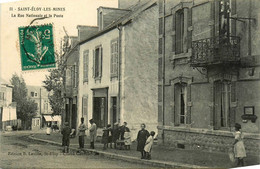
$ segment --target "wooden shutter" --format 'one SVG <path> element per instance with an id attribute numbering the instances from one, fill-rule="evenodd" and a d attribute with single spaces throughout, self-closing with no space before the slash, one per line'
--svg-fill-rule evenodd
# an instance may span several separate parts
<path id="1" fill-rule="evenodd" d="M 187 29 L 187 50 L 191 48 L 192 46 L 192 28 L 191 30 L 192 22 L 192 8 L 189 8 L 187 14 L 188 12 L 187 21 L 187 26 L 188 24 Z"/>
<path id="2" fill-rule="evenodd" d="M 175 52 L 176 50 L 176 42 L 175 44 L 176 40 L 176 14 L 175 13 L 171 16 L 173 16 L 172 21 L 172 31 L 174 32 L 172 36 L 172 52 Z"/>
<path id="3" fill-rule="evenodd" d="M 175 84 L 174 87 L 174 124 L 175 126 L 179 126 L 180 122 L 179 116 L 180 112 L 180 102 L 181 90 L 178 84 Z"/>
<path id="4" fill-rule="evenodd" d="M 100 50 L 99 55 L 100 53 L 99 62 L 99 76 L 101 79 L 102 75 L 102 68 L 103 64 L 102 66 L 103 60 L 102 62 L 103 58 L 103 48 L 101 47 L 98 49 Z"/>
<path id="5" fill-rule="evenodd" d="M 186 124 L 191 124 L 191 105 L 189 105 L 191 102 L 191 84 L 188 84 L 187 87 L 187 111 L 186 120 Z"/>
<path id="6" fill-rule="evenodd" d="M 115 54 L 115 72 L 114 72 L 117 77 L 118 74 L 118 67 L 119 63 L 118 65 L 119 50 L 119 44 L 117 39 L 115 46 L 115 51 L 116 49 Z"/>
<path id="7" fill-rule="evenodd" d="M 236 20 L 235 19 L 231 19 L 231 36 L 236 36 Z M 231 16 L 235 16 L 233 15 L 237 14 L 236 9 L 236 0 L 231 0 Z"/>
<path id="8" fill-rule="evenodd" d="M 92 72 L 92 77 L 95 78 L 95 50 L 93 50 L 93 59 Z"/>
<path id="9" fill-rule="evenodd" d="M 114 73 L 113 71 L 114 67 L 113 69 L 114 64 L 113 60 L 114 62 L 114 58 L 112 57 L 114 57 L 113 52 L 114 51 L 113 48 L 113 42 L 111 42 L 111 48 L 110 46 L 111 50 L 110 48 L 111 52 L 110 55 L 111 53 L 110 62 L 110 74 L 113 75 Z"/>
<path id="10" fill-rule="evenodd" d="M 237 97 L 236 90 L 237 92 L 236 86 L 236 82 L 231 82 L 231 97 L 230 101 L 231 101 L 230 113 L 230 117 L 229 122 L 230 120 L 230 126 L 233 127 L 235 126 L 236 118 L 236 107 Z"/>
<path id="11" fill-rule="evenodd" d="M 162 54 L 163 50 L 162 48 L 163 46 L 163 38 L 159 38 L 158 47 L 158 53 L 161 54 Z"/>
<path id="12" fill-rule="evenodd" d="M 88 97 L 84 97 L 86 96 L 82 97 L 82 117 L 86 117 L 87 119 L 88 116 Z M 88 120 L 86 119 L 85 119 L 86 122 Z"/>

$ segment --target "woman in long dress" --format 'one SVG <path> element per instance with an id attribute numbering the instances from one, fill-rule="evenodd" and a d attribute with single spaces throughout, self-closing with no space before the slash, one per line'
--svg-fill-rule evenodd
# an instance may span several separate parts
<path id="1" fill-rule="evenodd" d="M 235 136 L 235 140 L 233 144 L 234 146 L 234 155 L 236 159 L 237 157 L 237 166 L 244 166 L 244 160 L 243 160 L 246 156 L 246 152 L 243 139 L 244 137 L 243 133 L 241 131 L 241 125 L 237 123 L 235 125 L 235 131 L 236 129 Z"/>

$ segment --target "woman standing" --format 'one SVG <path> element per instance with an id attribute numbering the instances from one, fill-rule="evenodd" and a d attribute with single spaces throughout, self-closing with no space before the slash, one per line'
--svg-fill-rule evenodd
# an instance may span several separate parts
<path id="1" fill-rule="evenodd" d="M 149 132 L 144 128 L 146 127 L 144 123 L 142 124 L 141 125 L 141 129 L 138 133 L 137 140 L 137 151 L 141 152 L 141 159 L 144 159 L 145 157 L 144 147 L 147 139 L 149 136 Z"/>
<path id="2" fill-rule="evenodd" d="M 244 142 L 243 140 L 244 136 L 242 132 L 241 131 L 241 125 L 237 123 L 235 125 L 235 131 L 236 129 L 235 136 L 235 140 L 233 144 L 234 146 L 234 154 L 236 159 L 237 157 L 237 166 L 244 166 L 244 160 L 243 160 L 246 156 L 246 150 L 245 152 Z"/>

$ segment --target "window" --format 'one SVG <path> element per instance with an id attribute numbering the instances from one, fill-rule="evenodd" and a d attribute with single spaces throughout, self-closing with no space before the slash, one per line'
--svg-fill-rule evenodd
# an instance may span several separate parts
<path id="1" fill-rule="evenodd" d="M 100 79 L 102 75 L 102 47 L 100 46 L 101 47 L 97 47 L 94 51 L 94 57 L 93 62 L 94 60 L 93 67 L 93 75 L 95 79 Z"/>
<path id="2" fill-rule="evenodd" d="M 37 97 L 39 95 L 35 92 L 34 96 Z"/>
<path id="3" fill-rule="evenodd" d="M 186 124 L 187 108 L 187 84 L 185 83 L 176 83 L 174 87 L 174 93 L 175 99 L 174 97 L 175 105 L 175 122 L 174 120 L 175 125 L 184 124 Z"/>
<path id="4" fill-rule="evenodd" d="M 230 114 L 230 110 L 231 92 L 231 83 L 228 81 L 218 81 L 214 83 L 214 128 L 217 129 L 228 127 L 230 127 L 229 126 L 230 118 L 229 120 Z"/>
<path id="5" fill-rule="evenodd" d="M 83 81 L 86 82 L 88 81 L 88 70 L 89 64 L 88 66 L 89 54 L 89 50 L 85 51 L 84 50 L 83 57 Z"/>
<path id="6" fill-rule="evenodd" d="M 87 116 L 88 114 L 88 97 L 82 97 L 82 116 Z"/>
<path id="7" fill-rule="evenodd" d="M 31 97 L 34 97 L 34 92 L 31 92 Z"/>
<path id="8" fill-rule="evenodd" d="M 116 41 L 112 41 L 111 44 L 111 66 L 110 64 L 111 68 L 111 77 L 117 77 L 118 69 L 118 40 L 114 40 Z"/>
<path id="9" fill-rule="evenodd" d="M 184 36 L 184 10 L 182 9 L 180 10 L 178 10 L 175 15 L 176 15 L 175 18 L 176 19 L 175 22 L 175 26 L 176 44 L 175 42 L 176 48 L 176 54 L 182 53 L 183 52 Z"/>

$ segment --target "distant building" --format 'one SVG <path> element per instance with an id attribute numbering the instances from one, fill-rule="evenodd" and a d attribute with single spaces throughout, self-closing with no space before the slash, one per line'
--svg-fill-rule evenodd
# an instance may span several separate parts
<path id="1" fill-rule="evenodd" d="M 103 128 L 108 124 L 120 123 L 127 122 L 133 136 L 132 138 L 135 139 L 141 123 L 145 123 L 148 130 L 157 130 L 157 83 L 158 66 L 157 62 L 158 44 L 158 7 L 156 1 L 142 1 L 136 1 L 132 4 L 128 4 L 123 2 L 118 4 L 124 4 L 125 9 L 118 8 L 98 7 L 98 32 L 89 37 L 79 42 L 79 59 L 78 100 L 77 98 L 78 109 L 77 124 L 79 124 L 81 117 L 84 117 L 87 124 L 89 119 L 93 119 L 99 128 Z"/>
<path id="2" fill-rule="evenodd" d="M 234 137 L 233 135 L 235 123 L 240 123 L 245 134 L 245 145 L 247 152 L 259 155 L 260 111 L 260 106 L 259 102 L 260 94 L 260 57 L 259 38 L 260 30 L 259 25 L 260 3 L 256 0 L 245 1 L 239 0 L 198 0 L 192 1 L 174 0 L 170 1 L 166 0 L 159 0 L 159 37 L 158 41 L 159 45 L 159 70 L 158 119 L 159 139 L 161 143 L 168 146 L 189 149 L 195 149 L 219 151 L 227 151 L 233 143 Z"/>
<path id="3" fill-rule="evenodd" d="M 9 126 L 18 125 L 13 121 L 17 120 L 16 103 L 14 102 L 12 102 L 12 94 L 13 86 L 9 83 L 4 80 L 5 79 L 0 79 L 0 124 L 1 130 L 5 130 L 6 128 L 6 126 L 11 125 Z"/>
<path id="4" fill-rule="evenodd" d="M 53 112 L 50 105 L 48 97 L 48 91 L 44 88 L 40 86 L 27 86 L 28 92 L 28 98 L 36 102 L 34 103 L 37 104 L 37 108 L 36 115 L 33 117 L 32 122 L 31 129 L 34 130 L 40 129 L 46 125 L 46 120 L 45 116 L 49 116 L 52 115 Z"/>

